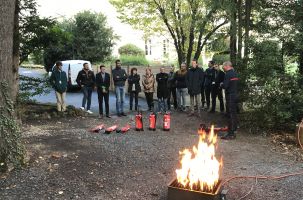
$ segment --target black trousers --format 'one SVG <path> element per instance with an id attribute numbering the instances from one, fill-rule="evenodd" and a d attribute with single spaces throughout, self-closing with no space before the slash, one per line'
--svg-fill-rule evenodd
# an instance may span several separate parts
<path id="1" fill-rule="evenodd" d="M 150 110 L 154 108 L 153 97 L 153 92 L 145 92 L 145 95 L 146 99 L 149 109 Z"/>
<path id="2" fill-rule="evenodd" d="M 212 102 L 212 106 L 211 110 L 214 111 L 215 111 L 216 107 L 216 101 L 217 97 L 218 97 L 220 104 L 220 111 L 223 112 L 224 110 L 224 106 L 223 95 L 222 88 L 221 88 L 214 86 L 213 85 L 211 92 Z"/>
<path id="3" fill-rule="evenodd" d="M 210 106 L 210 100 L 211 90 L 211 86 L 205 86 L 205 95 L 207 107 L 208 109 Z"/>
<path id="4" fill-rule="evenodd" d="M 108 93 L 103 93 L 101 88 L 98 88 L 97 92 L 98 94 L 99 110 L 99 114 L 102 115 L 103 115 L 103 100 L 104 98 L 105 105 L 106 115 L 109 115 L 109 93 L 107 92 Z"/>
<path id="5" fill-rule="evenodd" d="M 228 108 L 228 113 L 229 119 L 228 127 L 230 132 L 233 132 L 237 130 L 237 122 L 238 124 L 237 115 L 237 104 L 238 100 L 237 99 L 237 95 L 235 94 L 226 94 L 226 104 Z"/>
<path id="6" fill-rule="evenodd" d="M 201 89 L 201 98 L 202 106 L 203 108 L 206 102 L 205 99 L 205 90 L 204 85 Z"/>
<path id="7" fill-rule="evenodd" d="M 172 87 L 174 88 L 167 88 L 169 89 L 168 92 L 167 104 L 169 111 L 171 107 L 171 95 L 173 98 L 173 104 L 175 109 L 177 109 L 178 105 L 177 104 L 176 87 Z"/>
<path id="8" fill-rule="evenodd" d="M 130 97 L 130 110 L 132 110 L 133 106 L 133 100 L 135 97 L 135 110 L 139 109 L 138 108 L 138 92 L 134 91 L 133 91 L 129 93 Z"/>

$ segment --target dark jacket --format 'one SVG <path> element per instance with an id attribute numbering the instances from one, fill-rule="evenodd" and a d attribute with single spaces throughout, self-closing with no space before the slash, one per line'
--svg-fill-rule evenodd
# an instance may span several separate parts
<path id="1" fill-rule="evenodd" d="M 183 71 L 183 72 L 180 70 L 175 73 L 176 88 L 187 88 L 186 80 L 187 70 Z"/>
<path id="2" fill-rule="evenodd" d="M 79 86 L 82 86 L 83 85 L 87 87 L 94 87 L 95 85 L 95 77 L 94 72 L 90 70 L 87 73 L 85 70 L 81 70 L 78 74 L 76 81 Z"/>
<path id="3" fill-rule="evenodd" d="M 237 73 L 236 74 L 235 70 L 231 69 L 232 70 L 227 71 L 225 75 L 223 86 L 224 89 L 226 94 L 237 95 L 238 89 L 238 83 L 239 79 Z"/>
<path id="4" fill-rule="evenodd" d="M 128 78 L 128 91 L 129 93 L 133 91 L 132 90 L 133 85 L 135 85 L 135 92 L 139 92 L 137 93 L 141 92 L 140 79 L 140 75 L 136 74 L 134 75 L 130 75 Z"/>
<path id="5" fill-rule="evenodd" d="M 157 87 L 157 98 L 167 98 L 168 94 L 168 89 L 167 85 L 168 79 L 168 74 L 166 73 L 159 73 L 156 75 Z"/>
<path id="6" fill-rule="evenodd" d="M 124 69 L 116 67 L 116 68 L 112 70 L 112 74 L 115 87 L 116 86 L 125 86 L 125 82 L 127 79 L 127 75 Z"/>
<path id="7" fill-rule="evenodd" d="M 62 93 L 66 92 L 67 88 L 67 76 L 65 72 L 57 69 L 53 71 L 50 78 L 50 82 L 52 86 L 55 90 L 56 91 L 60 93 Z"/>
<path id="8" fill-rule="evenodd" d="M 197 68 L 193 68 L 189 69 L 189 70 L 186 77 L 186 82 L 188 90 L 188 93 L 191 95 L 197 95 L 201 93 L 201 88 L 203 83 L 204 77 L 204 73 L 202 69 L 198 67 Z"/>
<path id="9" fill-rule="evenodd" d="M 212 83 L 215 82 L 215 74 L 216 70 L 213 68 L 209 68 L 205 70 L 204 77 L 205 78 L 204 83 L 204 87 L 211 87 Z"/>
<path id="10" fill-rule="evenodd" d="M 170 72 L 169 74 L 168 72 L 168 88 L 176 88 L 175 77 L 175 73 L 174 72 Z"/>
<path id="11" fill-rule="evenodd" d="M 109 73 L 105 73 L 104 79 L 103 80 L 102 76 L 101 72 L 100 72 L 96 74 L 96 85 L 98 90 L 101 91 L 102 91 L 102 87 L 103 88 L 108 92 L 109 91 L 110 83 L 110 75 Z"/>
<path id="12" fill-rule="evenodd" d="M 217 71 L 216 69 L 215 83 L 215 87 L 218 88 L 220 87 L 221 83 L 223 83 L 224 82 L 225 74 L 223 71 L 219 70 Z"/>

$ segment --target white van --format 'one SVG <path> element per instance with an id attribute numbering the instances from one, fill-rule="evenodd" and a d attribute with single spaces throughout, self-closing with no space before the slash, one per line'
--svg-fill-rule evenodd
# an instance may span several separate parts
<path id="1" fill-rule="evenodd" d="M 64 61 L 60 61 L 62 62 L 62 70 L 66 72 L 68 80 L 68 89 L 70 89 L 74 87 L 78 87 L 76 80 L 78 73 L 83 69 L 83 65 L 84 63 L 88 63 L 90 71 L 91 69 L 92 71 L 92 67 L 90 61 L 80 60 L 68 60 Z M 51 72 L 49 72 L 49 76 L 51 76 L 51 74 L 55 67 L 55 64 L 52 68 Z"/>

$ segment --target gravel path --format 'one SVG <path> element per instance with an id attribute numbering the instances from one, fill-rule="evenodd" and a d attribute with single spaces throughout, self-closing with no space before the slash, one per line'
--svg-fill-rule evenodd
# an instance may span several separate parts
<path id="1" fill-rule="evenodd" d="M 24 126 L 24 140 L 28 149 L 29 165 L 20 171 L 14 171 L 7 175 L 2 175 L 0 181 L 0 199 L 92 199 L 107 200 L 111 199 L 132 200 L 165 200 L 167 196 L 167 185 L 175 176 L 175 169 L 179 167 L 179 151 L 185 148 L 190 148 L 198 142 L 197 129 L 200 122 L 215 122 L 219 125 L 223 125 L 226 121 L 218 114 L 208 115 L 206 114 L 199 119 L 195 117 L 188 118 L 186 114 L 180 113 L 172 113 L 172 128 L 170 132 L 165 132 L 161 130 L 139 132 L 132 130 L 125 135 L 114 133 L 109 135 L 88 133 L 88 128 L 99 124 L 100 120 L 94 117 L 68 118 L 57 121 L 45 121 L 27 122 Z M 273 145 L 268 137 L 250 135 L 240 131 L 236 140 L 232 141 L 223 141 L 219 140 L 218 155 L 223 156 L 224 167 L 223 172 L 223 180 L 233 176 L 260 175 L 279 175 L 294 172 L 303 171 L 303 164 L 293 156 L 284 154 Z M 303 200 L 303 176 L 296 176 L 281 180 L 259 181 L 250 194 L 246 199 Z M 227 200 L 237 199 L 247 193 L 255 183 L 255 179 L 245 180 L 239 180 L 230 181 L 225 187 L 228 191 Z M 135 117 L 131 113 L 128 117 L 108 119 L 102 121 L 109 126 L 114 120 L 117 124 L 124 125 Z M 147 124 L 147 114 L 145 114 L 144 123 Z"/>

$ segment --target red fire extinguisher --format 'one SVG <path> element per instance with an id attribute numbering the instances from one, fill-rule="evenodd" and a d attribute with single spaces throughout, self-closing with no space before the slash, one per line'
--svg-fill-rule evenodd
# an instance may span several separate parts
<path id="1" fill-rule="evenodd" d="M 137 113 L 135 117 L 136 131 L 143 131 L 143 124 L 142 113 L 140 112 L 138 112 L 138 115 Z"/>
<path id="2" fill-rule="evenodd" d="M 155 113 L 151 113 L 149 117 L 149 130 L 151 130 L 155 131 L 156 129 L 156 117 Z"/>
<path id="3" fill-rule="evenodd" d="M 163 117 L 163 130 L 165 131 L 169 131 L 170 129 L 170 114 L 169 113 L 165 113 Z"/>

